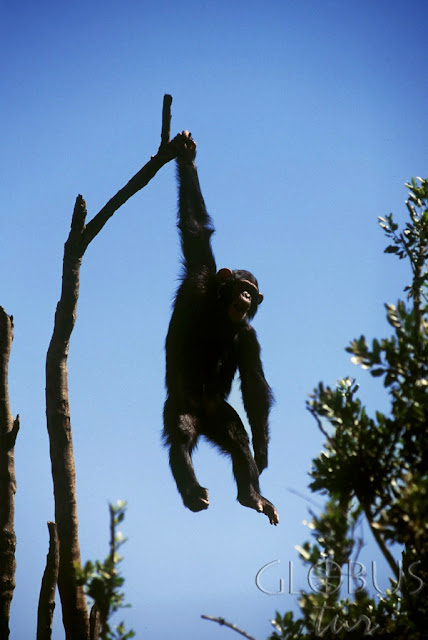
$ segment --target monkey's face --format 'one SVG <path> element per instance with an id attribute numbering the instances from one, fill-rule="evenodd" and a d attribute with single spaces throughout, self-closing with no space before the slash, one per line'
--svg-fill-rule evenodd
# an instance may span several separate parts
<path id="1" fill-rule="evenodd" d="M 219 297 L 226 309 L 229 319 L 235 324 L 243 323 L 248 319 L 253 318 L 257 311 L 258 305 L 263 301 L 263 295 L 259 292 L 256 279 L 250 272 L 244 271 L 234 271 L 224 268 L 217 273 L 217 279 L 219 283 Z"/>

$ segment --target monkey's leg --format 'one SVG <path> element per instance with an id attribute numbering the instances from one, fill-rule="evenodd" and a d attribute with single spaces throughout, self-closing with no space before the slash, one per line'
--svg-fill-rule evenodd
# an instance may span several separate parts
<path id="1" fill-rule="evenodd" d="M 191 455 L 198 438 L 197 418 L 190 414 L 181 414 L 173 410 L 171 402 L 167 400 L 164 411 L 164 439 L 169 448 L 169 457 L 170 465 L 178 490 L 182 497 L 184 505 L 192 511 L 197 512 L 208 508 L 209 504 L 208 491 L 199 485 L 195 475 Z"/>
<path id="2" fill-rule="evenodd" d="M 215 412 L 209 415 L 209 419 L 203 422 L 202 433 L 215 443 L 224 451 L 231 455 L 234 475 L 236 480 L 238 491 L 237 499 L 243 505 L 265 514 L 269 519 L 270 523 L 276 525 L 279 521 L 279 517 L 274 505 L 260 494 L 259 479 L 259 472 L 250 449 L 248 435 L 238 413 L 225 401 Z"/>

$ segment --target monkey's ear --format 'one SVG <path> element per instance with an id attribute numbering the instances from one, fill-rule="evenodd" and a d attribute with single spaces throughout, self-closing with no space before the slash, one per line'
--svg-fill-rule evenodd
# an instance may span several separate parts
<path id="1" fill-rule="evenodd" d="M 258 302 L 259 306 L 261 304 L 264 298 L 263 294 L 259 293 Z"/>
<path id="2" fill-rule="evenodd" d="M 232 276 L 232 270 L 228 268 L 221 268 L 217 273 L 216 275 L 217 281 L 221 283 L 226 281 L 228 278 Z"/>

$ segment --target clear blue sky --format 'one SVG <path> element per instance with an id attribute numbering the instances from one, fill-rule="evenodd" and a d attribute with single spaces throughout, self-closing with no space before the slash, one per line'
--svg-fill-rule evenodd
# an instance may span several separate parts
<path id="1" fill-rule="evenodd" d="M 60 288 L 62 254 L 76 194 L 83 193 L 91 218 L 158 148 L 163 93 L 174 95 L 172 133 L 188 128 L 198 143 L 198 166 L 205 199 L 216 226 L 214 248 L 219 266 L 251 269 L 257 276 L 266 299 L 254 323 L 263 347 L 266 374 L 278 399 L 271 420 L 270 466 L 261 478 L 263 493 L 277 505 L 281 520 L 277 528 L 270 527 L 266 518 L 238 505 L 229 461 L 203 443 L 195 456 L 198 477 L 210 489 L 211 505 L 207 512 L 194 515 L 181 505 L 160 439 L 164 386 L 163 345 L 179 271 L 175 171 L 171 164 L 118 212 L 87 251 L 81 273 L 81 292 L 69 360 L 71 412 L 76 460 L 82 560 L 105 557 L 108 537 L 107 501 L 126 499 L 130 505 L 123 532 L 129 536 L 123 567 L 127 599 L 134 606 L 122 615 L 141 638 L 228 638 L 232 632 L 199 619 L 201 613 L 227 617 L 261 640 L 267 636 L 274 612 L 296 608 L 296 595 L 266 596 L 255 587 L 255 574 L 265 563 L 280 559 L 271 580 L 288 577 L 287 562 L 299 562 L 294 546 L 308 539 L 307 502 L 293 491 L 310 497 L 307 472 L 323 441 L 305 407 L 306 396 L 321 379 L 330 384 L 343 375 L 359 376 L 362 396 L 371 409 L 387 407 L 381 386 L 352 365 L 343 347 L 362 332 L 370 338 L 389 333 L 382 303 L 395 301 L 409 277 L 404 265 L 383 254 L 384 241 L 376 216 L 394 211 L 404 219 L 405 182 L 413 175 L 427 175 L 427 3 L 423 0 L 306 0 L 207 2 L 138 1 L 40 2 L 3 3 L 0 20 L 2 78 L 1 121 L 2 127 L 0 303 L 15 319 L 15 337 L 10 367 L 12 412 L 21 414 L 21 429 L 15 450 L 18 491 L 16 498 L 17 584 L 12 613 L 13 639 L 35 634 L 37 600 L 48 546 L 47 522 L 54 514 L 44 402 L 44 363 Z M 366 530 L 366 560 L 378 557 Z M 55 640 L 63 637 L 59 606 L 55 615 Z M 231 402 L 242 412 L 237 389 Z M 378 580 L 387 586 L 387 572 Z"/>

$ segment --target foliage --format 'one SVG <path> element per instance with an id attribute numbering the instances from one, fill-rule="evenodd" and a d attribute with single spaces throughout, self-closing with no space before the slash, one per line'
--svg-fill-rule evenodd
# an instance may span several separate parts
<path id="1" fill-rule="evenodd" d="M 120 609 L 131 605 L 124 604 L 124 595 L 120 590 L 125 580 L 118 572 L 117 566 L 123 558 L 118 554 L 119 547 L 127 541 L 117 529 L 118 525 L 125 519 L 126 503 L 119 500 L 116 505 L 109 504 L 110 524 L 110 553 L 103 563 L 97 560 L 94 564 L 88 560 L 83 568 L 79 567 L 76 572 L 78 583 L 84 586 L 86 594 L 93 600 L 94 606 L 99 613 L 101 628 L 100 636 L 102 640 L 127 640 L 135 636 L 135 631 L 126 632 L 123 622 L 111 628 L 109 622 L 110 617 Z"/>
<path id="2" fill-rule="evenodd" d="M 410 191 L 406 204 L 410 218 L 401 232 L 390 214 L 378 220 L 390 243 L 384 251 L 410 263 L 413 282 L 405 288 L 407 300 L 385 305 L 387 319 L 393 330 L 391 337 L 369 343 L 364 336 L 352 341 L 347 351 L 352 354 L 352 362 L 368 370 L 373 377 L 382 379 L 390 399 L 389 415 L 377 411 L 372 418 L 357 395 L 358 385 L 353 379 L 343 378 L 333 389 L 320 383 L 306 405 L 326 438 L 324 449 L 313 462 L 311 489 L 327 495 L 325 510 L 318 516 L 312 515 L 311 527 L 315 541 L 305 543 L 299 550 L 317 580 L 318 588 L 302 593 L 300 599 L 301 617 L 295 621 L 292 613 L 278 614 L 272 623 L 275 629 L 269 640 L 324 637 L 353 639 L 368 635 L 384 640 L 389 638 L 419 640 L 425 639 L 428 626 L 428 607 L 426 603 L 428 579 L 428 284 L 427 260 L 428 233 L 428 181 L 419 178 L 406 185 Z M 369 596 L 363 577 L 354 573 L 361 541 L 356 538 L 356 525 L 363 517 L 367 520 L 374 537 L 392 572 L 391 589 L 375 600 Z M 341 585 L 344 574 L 354 583 L 354 600 L 340 598 Z M 389 547 L 393 542 L 402 546 L 402 566 L 396 564 Z"/>

